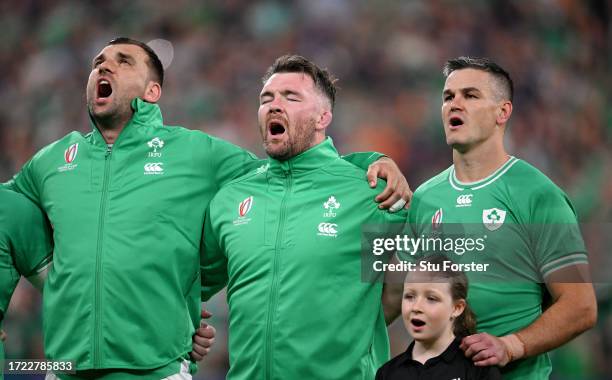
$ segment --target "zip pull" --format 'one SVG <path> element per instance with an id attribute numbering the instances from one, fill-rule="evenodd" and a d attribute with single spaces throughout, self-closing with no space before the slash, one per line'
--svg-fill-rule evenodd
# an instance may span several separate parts
<path id="1" fill-rule="evenodd" d="M 105 158 L 109 156 L 110 156 L 110 155 L 112 151 L 112 145 L 108 145 L 107 143 L 107 148 L 105 154 Z"/>

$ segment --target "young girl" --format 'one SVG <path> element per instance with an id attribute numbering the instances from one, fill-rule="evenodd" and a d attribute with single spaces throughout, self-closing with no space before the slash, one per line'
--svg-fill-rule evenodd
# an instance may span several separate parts
<path id="1" fill-rule="evenodd" d="M 376 380 L 405 380 L 416 379 L 461 380 L 501 379 L 501 375 L 497 367 L 476 367 L 470 359 L 465 357 L 463 352 L 459 347 L 462 337 L 475 333 L 475 317 L 466 301 L 468 286 L 467 278 L 463 272 L 443 271 L 428 271 L 412 272 L 408 274 L 404 287 L 402 306 L 402 317 L 407 330 L 414 339 L 406 351 L 383 365 L 377 372 Z M 427 262 L 443 267 L 442 262 L 449 259 L 437 257 Z"/>

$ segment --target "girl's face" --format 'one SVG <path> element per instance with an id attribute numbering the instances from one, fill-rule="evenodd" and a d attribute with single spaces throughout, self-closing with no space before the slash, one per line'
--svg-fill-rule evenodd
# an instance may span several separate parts
<path id="1" fill-rule="evenodd" d="M 465 307 L 465 301 L 461 300 L 453 301 L 451 294 L 450 284 L 447 282 L 435 282 L 430 278 L 420 278 L 421 281 L 432 281 L 430 282 L 411 282 L 418 279 L 423 275 L 413 274 L 409 280 L 404 286 L 402 306 L 402 314 L 404 323 L 407 330 L 416 341 L 423 342 L 433 342 L 437 340 L 441 337 L 445 338 L 453 336 L 453 322 L 463 311 Z"/>

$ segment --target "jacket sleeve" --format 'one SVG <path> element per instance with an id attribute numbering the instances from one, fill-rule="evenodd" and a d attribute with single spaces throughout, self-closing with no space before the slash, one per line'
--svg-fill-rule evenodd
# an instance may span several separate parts
<path id="1" fill-rule="evenodd" d="M 41 205 L 40 196 L 40 192 L 34 169 L 34 158 L 31 158 L 11 180 L 2 184 L 6 188 L 13 191 L 18 192 L 24 195 L 39 206 Z"/>
<path id="2" fill-rule="evenodd" d="M 45 216 L 39 208 L 20 194 L 15 200 L 13 205 L 15 211 L 13 216 L 13 223 L 11 223 L 11 242 L 14 254 L 15 264 L 20 274 L 26 277 L 33 275 L 48 264 L 52 257 L 52 253 L 53 249 L 51 229 Z"/>
<path id="3" fill-rule="evenodd" d="M 232 180 L 246 174 L 251 171 L 264 164 L 267 161 L 258 159 L 254 154 L 238 146 L 215 137 L 211 137 L 211 167 L 216 183 L 218 189 Z"/>
<path id="4" fill-rule="evenodd" d="M 218 241 L 218 237 L 213 226 L 211 216 L 212 202 L 207 210 L 206 215 L 203 236 L 203 242 L 201 245 L 201 291 L 202 301 L 207 301 L 215 294 L 225 287 L 228 281 L 227 258 L 220 246 Z"/>
<path id="5" fill-rule="evenodd" d="M 381 153 L 375 152 L 356 152 L 340 157 L 350 163 L 362 169 L 367 171 L 369 166 L 376 161 L 382 157 L 385 157 L 385 155 Z"/>

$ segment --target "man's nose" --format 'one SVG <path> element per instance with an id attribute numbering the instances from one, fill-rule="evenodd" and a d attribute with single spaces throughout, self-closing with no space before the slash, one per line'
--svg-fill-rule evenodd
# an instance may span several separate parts
<path id="1" fill-rule="evenodd" d="M 110 63 L 107 59 L 106 61 L 102 62 L 98 65 L 98 69 L 101 74 L 106 73 L 112 73 L 114 70 L 114 66 L 111 61 Z"/>
<path id="2" fill-rule="evenodd" d="M 459 96 L 454 96 L 450 103 L 450 108 L 451 112 L 453 111 L 462 110 L 464 105 L 463 104 L 463 98 Z"/>
<path id="3" fill-rule="evenodd" d="M 280 100 L 277 99 L 279 98 L 274 98 L 269 104 L 269 112 L 272 113 L 281 113 L 283 109 Z"/>

